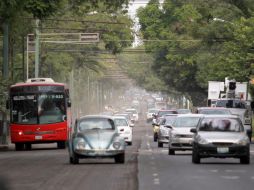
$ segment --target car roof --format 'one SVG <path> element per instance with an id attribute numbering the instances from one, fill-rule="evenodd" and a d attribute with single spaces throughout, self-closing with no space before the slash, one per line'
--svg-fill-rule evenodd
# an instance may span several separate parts
<path id="1" fill-rule="evenodd" d="M 222 107 L 200 107 L 196 109 L 200 110 L 202 109 L 211 110 L 228 110 L 228 108 Z"/>
<path id="2" fill-rule="evenodd" d="M 207 118 L 240 118 L 236 115 L 205 115 L 202 117 Z"/>
<path id="3" fill-rule="evenodd" d="M 202 117 L 205 115 L 203 114 L 193 114 L 189 113 L 191 114 L 178 114 L 177 117 L 189 117 L 187 118 L 192 117 Z"/>
<path id="4" fill-rule="evenodd" d="M 86 116 L 82 116 L 79 118 L 80 120 L 88 118 L 100 118 L 109 119 L 113 119 L 113 116 L 101 115 L 84 115 Z"/>
<path id="5" fill-rule="evenodd" d="M 125 117 L 121 116 L 113 116 L 113 119 L 122 119 L 127 120 Z"/>

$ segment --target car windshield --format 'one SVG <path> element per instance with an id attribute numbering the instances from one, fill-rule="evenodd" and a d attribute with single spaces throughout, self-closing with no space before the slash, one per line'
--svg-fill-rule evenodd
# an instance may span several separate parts
<path id="1" fill-rule="evenodd" d="M 126 120 L 127 119 L 114 119 L 114 122 L 116 127 L 121 126 L 128 126 L 128 124 Z"/>
<path id="2" fill-rule="evenodd" d="M 239 120 L 232 118 L 206 118 L 204 119 L 203 119 L 199 127 L 199 131 L 213 131 L 230 132 L 239 132 L 243 130 L 243 128 Z"/>
<path id="3" fill-rule="evenodd" d="M 156 110 L 152 109 L 154 110 L 150 110 L 147 112 L 152 113 L 157 113 L 159 111 L 157 110 Z"/>
<path id="4" fill-rule="evenodd" d="M 164 120 L 162 122 L 163 125 L 172 125 L 175 120 L 176 120 L 177 116 L 178 115 L 172 115 L 168 116 L 164 116 Z"/>
<path id="5" fill-rule="evenodd" d="M 243 101 L 239 100 L 217 100 L 216 105 L 216 107 L 220 107 L 233 108 L 239 108 L 246 109 L 246 105 Z"/>
<path id="6" fill-rule="evenodd" d="M 228 110 L 223 110 L 209 109 L 202 109 L 198 112 L 201 114 L 210 115 L 231 115 L 231 112 Z"/>
<path id="7" fill-rule="evenodd" d="M 96 129 L 103 129 L 114 130 L 115 128 L 115 126 L 112 120 L 105 118 L 89 118 L 81 120 L 78 127 L 79 129 L 79 131 L 91 130 Z"/>
<path id="8" fill-rule="evenodd" d="M 173 123 L 174 127 L 180 128 L 181 127 L 191 127 L 189 128 L 195 127 L 197 126 L 200 119 L 199 117 L 177 117 L 174 124 Z"/>
<path id="9" fill-rule="evenodd" d="M 159 111 L 158 113 L 158 117 L 160 117 L 167 114 L 177 114 L 177 111 L 171 110 L 167 111 Z"/>

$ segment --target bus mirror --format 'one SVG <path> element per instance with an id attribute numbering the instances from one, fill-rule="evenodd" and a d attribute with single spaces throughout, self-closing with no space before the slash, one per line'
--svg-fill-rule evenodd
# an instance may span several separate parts
<path id="1" fill-rule="evenodd" d="M 6 100 L 6 109 L 9 109 L 10 108 L 9 101 L 10 100 Z"/>
<path id="2" fill-rule="evenodd" d="M 69 107 L 71 107 L 71 102 L 72 101 L 68 100 L 67 105 Z"/>

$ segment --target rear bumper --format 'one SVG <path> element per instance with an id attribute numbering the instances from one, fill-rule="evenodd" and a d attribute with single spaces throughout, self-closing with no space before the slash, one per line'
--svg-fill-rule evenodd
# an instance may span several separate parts
<path id="1" fill-rule="evenodd" d="M 224 158 L 230 157 L 235 158 L 239 158 L 244 156 L 249 155 L 249 145 L 247 146 L 234 145 L 227 147 L 217 147 L 213 145 L 199 145 L 195 144 L 194 147 L 195 147 L 195 151 L 198 152 L 199 156 L 203 158 L 209 157 Z M 218 148 L 228 148 L 228 152 L 220 152 L 219 153 Z"/>
<path id="2" fill-rule="evenodd" d="M 172 138 L 170 143 L 169 144 L 169 148 L 175 150 L 192 150 L 193 139 L 191 138 Z"/>

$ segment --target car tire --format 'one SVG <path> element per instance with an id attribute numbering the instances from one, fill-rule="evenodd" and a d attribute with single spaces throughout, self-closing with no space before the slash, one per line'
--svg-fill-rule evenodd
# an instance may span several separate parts
<path id="1" fill-rule="evenodd" d="M 158 147 L 161 148 L 163 147 L 163 143 L 162 143 L 158 141 Z"/>
<path id="2" fill-rule="evenodd" d="M 27 150 L 31 150 L 32 148 L 32 144 L 30 143 L 26 143 L 25 146 L 26 151 Z"/>
<path id="3" fill-rule="evenodd" d="M 200 157 L 197 151 L 193 149 L 192 156 L 192 163 L 197 164 L 201 163 L 200 162 Z"/>
<path id="4" fill-rule="evenodd" d="M 128 146 L 131 146 L 132 144 L 132 142 L 127 142 Z"/>
<path id="5" fill-rule="evenodd" d="M 119 154 L 114 157 L 116 163 L 123 163 L 121 164 L 125 163 L 125 153 L 121 153 L 123 154 Z"/>
<path id="6" fill-rule="evenodd" d="M 72 157 L 70 157 L 70 163 L 75 164 L 79 164 L 79 158 L 78 157 L 74 152 Z"/>
<path id="7" fill-rule="evenodd" d="M 24 150 L 24 144 L 22 143 L 15 143 L 15 150 L 18 151 Z"/>
<path id="8" fill-rule="evenodd" d="M 169 148 L 168 151 L 168 155 L 175 155 L 175 150 Z"/>
<path id="9" fill-rule="evenodd" d="M 64 141 L 59 141 L 61 142 L 57 142 L 57 148 L 60 149 L 65 149 L 66 147 L 66 142 Z"/>

